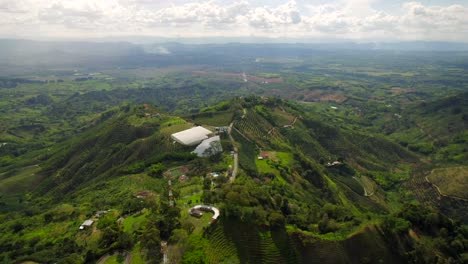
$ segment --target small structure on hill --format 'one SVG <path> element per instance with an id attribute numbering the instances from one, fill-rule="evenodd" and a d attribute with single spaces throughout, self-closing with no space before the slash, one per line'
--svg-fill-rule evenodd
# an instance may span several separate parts
<path id="1" fill-rule="evenodd" d="M 219 209 L 216 208 L 212 206 L 206 205 L 197 205 L 189 209 L 189 214 L 195 217 L 201 217 L 202 215 L 202 211 L 208 212 L 212 212 L 214 214 L 210 223 L 212 224 L 216 222 L 220 215 Z M 199 214 L 201 216 L 195 216 Z"/>
<path id="2" fill-rule="evenodd" d="M 178 180 L 180 183 L 186 182 L 188 179 L 188 177 L 184 174 L 185 175 L 181 175 Z"/>
<path id="3" fill-rule="evenodd" d="M 121 225 L 121 223 L 122 225 L 125 219 L 122 215 L 121 217 L 120 217 L 116 220 L 117 224 Z"/>
<path id="4" fill-rule="evenodd" d="M 175 133 L 171 135 L 171 138 L 175 141 L 183 145 L 190 146 L 192 146 L 198 144 L 209 137 L 207 136 L 213 133 L 211 131 L 200 126 L 197 126 L 192 128 Z"/>
<path id="5" fill-rule="evenodd" d="M 189 214 L 194 217 L 198 218 L 202 217 L 203 214 L 201 210 L 195 209 L 191 210 L 189 210 Z"/>
<path id="6" fill-rule="evenodd" d="M 210 172 L 212 173 L 208 173 L 207 176 L 210 178 L 216 178 L 220 176 L 218 172 Z"/>
<path id="7" fill-rule="evenodd" d="M 142 191 L 138 193 L 135 196 L 136 198 L 141 199 L 147 198 L 147 197 L 151 195 L 152 194 L 148 191 Z"/>
<path id="8" fill-rule="evenodd" d="M 219 136 L 215 136 L 204 140 L 197 146 L 193 152 L 194 153 L 199 157 L 209 157 L 217 154 L 223 151 Z"/>
<path id="9" fill-rule="evenodd" d="M 264 152 L 263 151 L 260 155 L 261 158 L 262 156 L 262 159 L 268 159 L 270 157 L 269 154 L 270 153 Z"/>
<path id="10" fill-rule="evenodd" d="M 229 127 L 227 126 L 224 126 L 220 127 L 215 127 L 215 130 L 220 133 L 224 133 L 228 132 Z"/>
<path id="11" fill-rule="evenodd" d="M 342 162 L 338 161 L 334 161 L 330 163 L 329 161 L 326 165 L 326 167 L 333 167 L 338 166 L 343 164 Z"/>
<path id="12" fill-rule="evenodd" d="M 96 218 L 99 218 L 110 211 L 106 210 L 102 210 L 104 211 L 97 211 L 95 215 Z"/>
<path id="13" fill-rule="evenodd" d="M 87 220 L 85 220 L 81 226 L 79 228 L 80 230 L 84 230 L 86 228 L 91 227 L 94 222 L 93 220 L 89 219 Z"/>

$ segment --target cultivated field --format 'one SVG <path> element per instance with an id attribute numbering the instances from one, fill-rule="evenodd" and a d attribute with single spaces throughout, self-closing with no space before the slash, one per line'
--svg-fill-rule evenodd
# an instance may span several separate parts
<path id="1" fill-rule="evenodd" d="M 468 187 L 468 166 L 460 166 L 458 167 L 453 167 L 437 169 L 433 170 L 427 178 L 430 182 L 437 186 L 442 195 L 445 195 L 467 199 L 468 199 L 468 192 L 465 191 Z"/>

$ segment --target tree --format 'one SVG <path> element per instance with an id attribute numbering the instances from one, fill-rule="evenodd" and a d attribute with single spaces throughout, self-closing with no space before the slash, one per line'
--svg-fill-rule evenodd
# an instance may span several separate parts
<path id="1" fill-rule="evenodd" d="M 210 190 L 211 188 L 211 179 L 210 179 L 207 177 L 205 177 L 203 183 L 203 189 L 206 190 Z"/>
<path id="2" fill-rule="evenodd" d="M 285 221 L 285 219 L 283 215 L 277 212 L 273 212 L 269 215 L 268 219 L 271 227 L 274 228 L 279 228 L 284 227 Z"/>
<path id="3" fill-rule="evenodd" d="M 382 224 L 382 228 L 387 232 L 398 234 L 406 232 L 411 226 L 411 223 L 404 219 L 392 216 L 388 216 L 383 220 Z"/>
<path id="4" fill-rule="evenodd" d="M 189 234 L 190 234 L 195 230 L 195 226 L 192 222 L 188 221 L 184 221 L 183 223 L 182 221 L 182 228 Z"/>
<path id="5" fill-rule="evenodd" d="M 184 255 L 182 260 L 181 263 L 186 264 L 201 264 L 208 263 L 204 249 L 207 244 L 207 241 L 200 235 L 191 235 L 187 241 L 187 250 Z"/>
<path id="6" fill-rule="evenodd" d="M 184 229 L 175 229 L 173 232 L 172 236 L 170 237 L 169 242 L 173 243 L 177 243 L 184 244 L 188 237 L 188 234 L 186 230 Z"/>
<path id="7" fill-rule="evenodd" d="M 151 165 L 149 169 L 149 175 L 155 177 L 161 177 L 164 170 L 165 170 L 165 166 L 161 163 L 158 163 Z"/>
<path id="8" fill-rule="evenodd" d="M 141 237 L 141 245 L 143 250 L 144 250 L 147 261 L 147 263 L 155 264 L 159 264 L 161 260 L 162 255 L 161 254 L 161 244 L 160 233 L 158 229 L 158 224 L 154 216 L 155 215 L 151 215 L 146 225 L 145 226 L 144 231 Z"/>
<path id="9" fill-rule="evenodd" d="M 221 154 L 223 149 L 220 141 L 213 141 L 208 144 L 211 146 L 204 150 L 203 155 L 205 157 L 209 157 L 209 158 L 212 162 L 216 162 L 220 160 L 221 158 Z"/>

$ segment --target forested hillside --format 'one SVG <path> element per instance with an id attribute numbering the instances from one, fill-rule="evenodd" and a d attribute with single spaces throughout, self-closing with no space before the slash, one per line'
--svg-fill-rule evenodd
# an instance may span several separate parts
<path id="1" fill-rule="evenodd" d="M 89 43 L 43 45 L 22 55 L 32 57 L 29 62 L 13 64 L 15 55 L 8 53 L 34 45 L 26 41 L 16 45 L 0 41 L 4 48 L 0 57 L 11 59 L 0 64 L 5 73 L 0 80 L 0 263 L 130 263 L 228 263 L 466 263 L 468 244 L 466 185 L 467 129 L 466 54 L 460 51 L 436 52 L 416 52 L 381 50 L 314 49 L 307 45 L 182 45 L 174 43 L 161 45 L 105 44 L 94 45 Z M 196 146 L 185 146 L 170 136 L 195 126 L 202 126 L 212 132 L 209 136 L 218 136 L 220 145 L 200 157 L 193 153 Z M 37 63 L 54 52 L 60 53 L 40 68 Z M 156 53 L 164 47 L 170 52 Z"/>

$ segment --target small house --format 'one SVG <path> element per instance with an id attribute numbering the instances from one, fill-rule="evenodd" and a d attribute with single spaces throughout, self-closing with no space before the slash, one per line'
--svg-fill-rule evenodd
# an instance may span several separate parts
<path id="1" fill-rule="evenodd" d="M 95 215 L 96 218 L 99 218 L 108 212 L 107 210 L 102 210 L 104 211 L 97 211 Z"/>
<path id="2" fill-rule="evenodd" d="M 228 132 L 228 128 L 227 126 L 223 126 L 221 127 L 215 127 L 215 130 L 219 132 L 220 133 L 224 133 Z"/>
<path id="3" fill-rule="evenodd" d="M 87 220 L 85 220 L 81 226 L 79 228 L 80 230 L 84 230 L 86 228 L 91 227 L 94 222 L 93 220 L 89 219 Z"/>
<path id="4" fill-rule="evenodd" d="M 189 213 L 191 216 L 199 218 L 202 217 L 203 214 L 201 210 L 195 209 L 191 209 L 189 212 Z"/>
<path id="5" fill-rule="evenodd" d="M 342 162 L 338 161 L 333 161 L 332 163 L 328 162 L 326 165 L 326 167 L 333 167 L 337 166 L 342 165 Z"/>
<path id="6" fill-rule="evenodd" d="M 178 180 L 178 181 L 182 183 L 187 181 L 188 179 L 188 177 L 184 174 L 185 175 L 181 175 Z"/>

